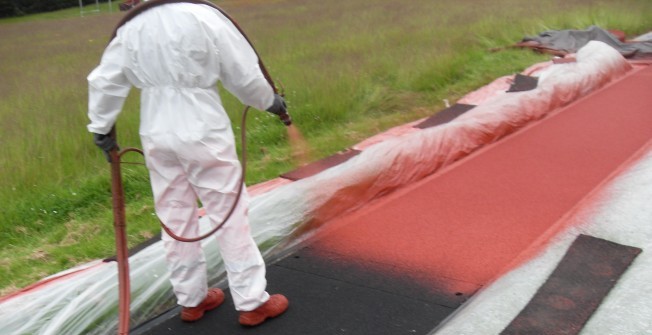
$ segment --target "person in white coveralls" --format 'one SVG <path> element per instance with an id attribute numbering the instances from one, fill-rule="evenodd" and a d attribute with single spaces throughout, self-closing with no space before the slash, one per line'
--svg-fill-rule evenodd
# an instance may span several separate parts
<path id="1" fill-rule="evenodd" d="M 255 51 L 233 23 L 220 11 L 207 5 L 184 3 L 167 3 L 144 11 L 122 25 L 102 55 L 101 62 L 88 76 L 89 92 L 88 130 L 93 133 L 95 143 L 106 152 L 118 146 L 108 134 L 114 125 L 132 85 L 141 90 L 140 136 L 151 180 L 157 216 L 178 236 L 197 236 L 199 232 L 197 198 L 201 201 L 212 225 L 220 223 L 234 202 L 240 185 L 241 166 L 237 156 L 230 120 L 223 107 L 216 86 L 218 81 L 244 104 L 279 115 L 287 112 L 283 98 L 275 93 L 263 74 Z M 229 220 L 214 235 L 225 265 L 229 286 L 241 325 L 252 326 L 285 312 L 289 301 L 281 294 L 269 295 L 266 289 L 266 270 L 264 261 L 251 235 L 247 215 L 247 193 L 244 189 L 237 206 Z M 183 321 L 195 321 L 224 301 L 224 293 L 218 288 L 208 288 L 205 258 L 199 242 L 186 243 L 177 241 L 163 231 L 162 235 L 171 282 L 178 304 L 182 306 L 181 317 Z"/>

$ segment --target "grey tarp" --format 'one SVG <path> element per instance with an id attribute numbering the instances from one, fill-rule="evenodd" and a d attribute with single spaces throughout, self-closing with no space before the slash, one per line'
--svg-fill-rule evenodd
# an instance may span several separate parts
<path id="1" fill-rule="evenodd" d="M 517 46 L 528 47 L 562 55 L 575 52 L 592 40 L 602 41 L 620 52 L 624 57 L 633 59 L 644 58 L 652 58 L 652 40 L 640 41 L 623 42 L 610 32 L 596 26 L 592 26 L 585 30 L 568 30 L 548 31 L 541 33 L 535 37 L 525 37 Z"/>

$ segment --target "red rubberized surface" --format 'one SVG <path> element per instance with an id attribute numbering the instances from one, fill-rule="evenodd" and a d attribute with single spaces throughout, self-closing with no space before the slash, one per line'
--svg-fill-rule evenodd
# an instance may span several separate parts
<path id="1" fill-rule="evenodd" d="M 590 95 L 556 112 L 547 118 L 481 150 L 447 169 L 393 194 L 351 215 L 332 221 L 326 231 L 315 239 L 314 248 L 342 255 L 392 271 L 399 269 L 408 272 L 418 270 L 435 278 L 447 277 L 483 285 L 506 270 L 541 236 L 550 236 L 550 229 L 560 229 L 561 225 L 554 225 L 586 196 L 620 169 L 652 136 L 652 97 L 649 93 L 652 82 L 652 66 L 631 72 L 625 77 Z"/>

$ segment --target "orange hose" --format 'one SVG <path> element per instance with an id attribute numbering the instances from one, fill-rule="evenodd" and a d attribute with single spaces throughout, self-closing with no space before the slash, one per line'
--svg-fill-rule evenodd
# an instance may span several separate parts
<path id="1" fill-rule="evenodd" d="M 130 307 L 130 284 L 129 271 L 128 244 L 126 234 L 126 226 L 124 192 L 122 185 L 120 162 L 120 156 L 116 148 L 109 152 L 111 160 L 112 193 L 114 220 L 115 239 L 117 255 L 119 287 L 119 335 L 127 335 L 129 331 Z M 115 139 L 116 135 L 115 126 L 111 132 L 111 136 Z"/>

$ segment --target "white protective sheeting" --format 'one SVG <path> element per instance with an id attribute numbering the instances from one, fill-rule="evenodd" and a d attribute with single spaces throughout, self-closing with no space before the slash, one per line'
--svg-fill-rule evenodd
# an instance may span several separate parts
<path id="1" fill-rule="evenodd" d="M 620 54 L 603 43 L 596 42 L 589 44 L 577 53 L 577 63 L 552 65 L 542 72 L 539 88 L 529 91 L 497 95 L 447 124 L 402 135 L 371 146 L 349 161 L 308 178 L 280 186 L 252 198 L 249 215 L 253 235 L 265 258 L 270 261 L 301 243 L 312 231 L 336 216 L 355 209 L 379 196 L 431 174 L 478 149 L 509 134 L 552 111 L 622 75 L 631 67 Z M 108 334 L 114 332 L 117 324 L 118 284 L 115 265 L 107 264 L 92 271 L 82 272 L 64 281 L 49 285 L 46 294 L 40 290 L 23 294 L 0 304 L 0 334 Z M 160 306 L 172 297 L 165 268 L 161 243 L 156 243 L 130 258 L 132 286 L 132 318 L 134 325 L 154 316 L 161 311 Z M 223 265 L 214 243 L 204 243 L 208 267 L 212 268 L 210 282 L 215 283 L 224 278 Z M 53 297 L 65 297 L 67 304 L 53 304 Z M 201 220 L 205 230 L 207 223 Z M 36 315 L 32 311 L 43 311 Z"/>

